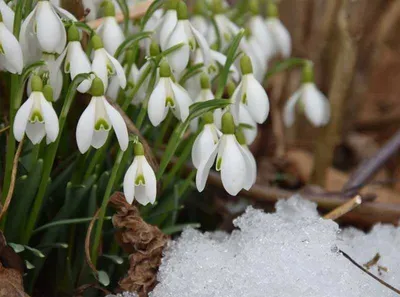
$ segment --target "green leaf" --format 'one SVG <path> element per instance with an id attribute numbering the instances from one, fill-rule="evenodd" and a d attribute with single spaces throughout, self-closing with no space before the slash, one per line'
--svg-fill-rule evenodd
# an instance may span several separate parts
<path id="1" fill-rule="evenodd" d="M 151 17 L 154 13 L 155 11 L 159 9 L 164 5 L 165 1 L 166 0 L 155 0 L 149 7 L 146 12 L 144 16 L 142 17 L 140 27 L 141 25 L 141 30 L 144 30 L 146 24 Z"/>
<path id="2" fill-rule="evenodd" d="M 112 255 L 104 254 L 101 256 L 103 257 L 110 260 L 116 264 L 119 265 L 123 264 L 124 260 L 124 259 L 116 255 Z"/>
<path id="3" fill-rule="evenodd" d="M 9 246 L 13 249 L 15 253 L 20 253 L 24 251 L 25 249 L 26 248 L 22 245 L 13 243 L 8 243 Z"/>
<path id="4" fill-rule="evenodd" d="M 97 278 L 98 280 L 102 285 L 107 287 L 110 283 L 110 279 L 107 273 L 106 272 L 101 270 L 102 271 L 98 271 Z"/>
<path id="5" fill-rule="evenodd" d="M 118 59 L 124 51 L 128 48 L 134 43 L 139 41 L 145 38 L 149 38 L 152 34 L 152 32 L 139 32 L 141 33 L 137 33 L 126 38 L 123 43 L 119 46 L 114 55 L 115 58 Z"/>
<path id="6" fill-rule="evenodd" d="M 227 82 L 231 66 L 232 66 L 235 61 L 237 51 L 239 47 L 241 41 L 245 33 L 244 29 L 241 29 L 238 34 L 234 37 L 228 49 L 226 62 L 221 73 L 220 74 L 220 78 L 217 91 L 215 96 L 217 97 L 215 98 L 221 98 L 223 94 L 225 86 Z"/>
<path id="7" fill-rule="evenodd" d="M 82 29 L 83 30 L 89 34 L 89 37 L 92 37 L 95 33 L 95 31 L 89 26 L 85 23 L 81 22 L 74 22 L 74 25 L 78 28 Z"/>
<path id="8" fill-rule="evenodd" d="M 24 245 L 25 249 L 31 252 L 36 256 L 40 258 L 44 258 L 45 256 L 42 252 L 37 249 L 30 247 L 26 245 Z"/>
<path id="9" fill-rule="evenodd" d="M 165 228 L 162 229 L 162 232 L 167 235 L 169 235 L 183 231 L 185 228 L 189 227 L 193 228 L 197 228 L 201 227 L 201 224 L 197 223 L 190 223 L 186 224 L 182 224 L 169 227 Z"/>
<path id="10" fill-rule="evenodd" d="M 46 65 L 46 62 L 42 60 L 35 62 L 29 65 L 24 68 L 21 76 L 22 78 L 22 84 L 27 80 L 34 70 L 36 70 L 36 68 Z"/>
<path id="11" fill-rule="evenodd" d="M 117 0 L 117 2 L 123 14 L 124 18 L 124 34 L 127 34 L 129 27 L 129 23 L 130 19 L 129 14 L 130 14 L 128 5 L 127 4 L 126 0 Z"/>
<path id="12" fill-rule="evenodd" d="M 308 60 L 300 58 L 290 58 L 283 61 L 279 62 L 278 62 L 267 72 L 266 77 L 267 78 L 269 78 L 274 75 L 278 73 L 289 69 L 292 68 L 300 66 L 303 66 L 305 62 L 309 61 Z"/>
<path id="13" fill-rule="evenodd" d="M 189 79 L 198 74 L 202 73 L 204 65 L 204 63 L 198 63 L 186 69 L 185 73 L 184 73 L 179 82 L 180 85 L 184 85 L 188 79 Z"/>
<path id="14" fill-rule="evenodd" d="M 39 245 L 37 248 L 40 249 L 46 249 L 51 248 L 49 249 L 55 248 L 68 249 L 69 245 L 66 243 L 52 243 L 50 244 Z"/>

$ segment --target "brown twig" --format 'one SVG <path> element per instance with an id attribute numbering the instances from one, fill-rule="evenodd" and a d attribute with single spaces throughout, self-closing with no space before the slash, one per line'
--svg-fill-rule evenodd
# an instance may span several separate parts
<path id="1" fill-rule="evenodd" d="M 4 216 L 8 209 L 14 192 L 15 184 L 19 158 L 22 151 L 24 139 L 22 139 L 18 146 L 18 148 L 14 157 L 12 170 L 11 177 L 10 185 L 8 193 L 6 197 L 4 205 L 1 210 L 0 215 L 0 220 L 1 220 L 3 216 Z"/>
<path id="2" fill-rule="evenodd" d="M 8 126 L 2 129 L 0 129 L 0 134 L 8 130 L 9 128 L 10 130 L 10 126 Z"/>
<path id="3" fill-rule="evenodd" d="M 98 209 L 92 219 L 89 225 L 86 236 L 85 241 L 85 251 L 86 259 L 87 263 L 94 273 L 97 275 L 98 272 L 91 259 L 90 251 L 90 247 L 91 235 L 96 219 L 97 220 L 99 215 L 100 209 Z"/>
<path id="4" fill-rule="evenodd" d="M 132 19 L 136 19 L 142 17 L 145 13 L 153 1 L 152 0 L 148 0 L 148 1 L 141 3 L 139 3 L 135 5 L 130 8 L 130 13 L 129 18 Z M 99 18 L 99 19 L 94 20 L 87 23 L 92 29 L 96 29 L 102 24 L 104 19 L 103 18 Z M 118 23 L 122 23 L 124 21 L 124 17 L 123 13 L 120 13 L 116 14 L 116 19 Z"/>
<path id="5" fill-rule="evenodd" d="M 351 262 L 351 263 L 377 281 L 391 290 L 399 295 L 400 295 L 400 290 L 397 289 L 384 281 L 378 277 L 371 273 L 366 269 L 359 264 L 347 254 L 344 251 L 340 250 L 339 250 L 342 255 Z"/>
<path id="6" fill-rule="evenodd" d="M 352 199 L 348 201 L 342 205 L 330 212 L 323 217 L 326 219 L 335 220 L 341 217 L 351 211 L 357 207 L 362 203 L 362 199 L 360 195 L 357 195 Z"/>

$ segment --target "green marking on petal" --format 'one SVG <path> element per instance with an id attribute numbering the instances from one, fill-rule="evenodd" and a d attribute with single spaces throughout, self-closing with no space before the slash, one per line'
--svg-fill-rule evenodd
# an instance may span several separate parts
<path id="1" fill-rule="evenodd" d="M 113 76 L 115 73 L 114 68 L 113 70 L 112 64 L 111 66 L 108 62 L 107 64 L 107 72 L 109 76 Z"/>
<path id="2" fill-rule="evenodd" d="M 242 103 L 247 105 L 247 93 L 244 93 L 242 97 Z"/>
<path id="3" fill-rule="evenodd" d="M 173 108 L 174 106 L 175 108 L 175 103 L 173 99 L 174 98 L 168 97 L 167 97 L 165 102 L 165 106 L 169 106 Z"/>
<path id="4" fill-rule="evenodd" d="M 145 179 L 143 175 L 144 174 L 141 174 L 137 176 L 135 180 L 135 186 L 144 185 L 145 185 Z"/>
<path id="5" fill-rule="evenodd" d="M 98 131 L 102 130 L 105 131 L 109 131 L 111 127 L 110 126 L 108 122 L 106 120 L 102 118 L 100 118 L 100 120 L 99 118 L 95 124 L 95 130 Z"/>
<path id="6" fill-rule="evenodd" d="M 218 157 L 217 160 L 216 166 L 216 170 L 219 171 L 221 170 L 222 162 L 222 157 Z"/>
<path id="7" fill-rule="evenodd" d="M 194 38 L 190 38 L 189 43 L 189 47 L 191 51 L 194 51 L 196 48 L 196 40 Z"/>
<path id="8" fill-rule="evenodd" d="M 29 121 L 32 123 L 37 123 L 35 122 L 43 123 L 44 121 L 44 120 L 43 116 L 40 110 L 36 109 L 37 110 L 33 110 L 30 117 Z"/>
<path id="9" fill-rule="evenodd" d="M 5 55 L 5 52 L 3 47 L 1 43 L 0 44 L 0 54 Z"/>
<path id="10" fill-rule="evenodd" d="M 66 62 L 68 63 L 65 63 L 64 67 L 64 71 L 65 73 L 69 73 L 70 71 L 70 62 Z"/>
<path id="11" fill-rule="evenodd" d="M 230 42 L 231 38 L 231 35 L 229 33 L 225 33 L 224 32 L 223 37 L 226 42 Z"/>

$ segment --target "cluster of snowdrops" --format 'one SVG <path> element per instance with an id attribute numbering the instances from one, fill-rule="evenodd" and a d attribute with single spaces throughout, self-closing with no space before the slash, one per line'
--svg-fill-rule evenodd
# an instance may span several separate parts
<path id="1" fill-rule="evenodd" d="M 13 11 L 14 3 L 0 0 L 0 64 L 3 70 L 16 74 L 23 74 L 24 67 L 42 61 L 30 74 L 26 84 L 28 98 L 21 103 L 12 121 L 13 136 L 20 142 L 26 135 L 33 144 L 41 143 L 45 139 L 47 144 L 55 142 L 61 133 L 59 118 L 51 103 L 62 99 L 63 75 L 68 74 L 72 82 L 77 80 L 76 91 L 91 94 L 92 98 L 76 124 L 76 143 L 81 154 L 85 154 L 90 148 L 98 149 L 105 145 L 112 132 L 117 137 L 121 152 L 133 147 L 135 157 L 125 175 L 123 187 L 126 198 L 130 203 L 135 200 L 144 205 L 155 202 L 157 193 L 157 178 L 147 159 L 142 143 L 129 135 L 125 120 L 114 104 L 119 104 L 124 110 L 130 103 L 145 112 L 139 124 L 148 119 L 154 127 L 161 126 L 170 113 L 182 123 L 188 120 L 193 104 L 221 99 L 224 93 L 226 106 L 205 111 L 197 118 L 190 118 L 189 130 L 197 135 L 192 148 L 192 163 L 197 170 L 196 185 L 199 191 L 204 190 L 211 167 L 215 164 L 216 170 L 221 172 L 223 186 L 229 194 L 236 195 L 243 189 L 249 190 L 256 181 L 256 162 L 248 147 L 257 137 L 257 125 L 265 122 L 269 113 L 269 100 L 263 85 L 269 61 L 275 57 L 288 58 L 291 54 L 291 37 L 279 18 L 277 8 L 273 1 L 269 1 L 265 18 L 260 12 L 261 3 L 256 0 L 248 1 L 246 19 L 241 21 L 241 26 L 235 23 L 235 13 L 223 0 L 196 1 L 190 16 L 185 2 L 177 0 L 155 1 L 146 16 L 145 22 L 130 24 L 125 29 L 117 22 L 114 2 L 110 0 L 102 1 L 101 8 L 103 15 L 102 23 L 94 32 L 65 10 L 49 1 L 39 0 L 16 31 L 14 19 L 19 11 Z M 287 101 L 284 111 L 284 123 L 289 126 L 294 123 L 296 111 L 301 110 L 315 127 L 329 122 L 329 104 L 326 97 L 314 86 L 311 63 L 305 63 L 302 87 Z M 135 61 L 140 51 L 146 55 L 143 65 L 138 65 Z M 84 34 L 89 32 L 90 42 L 82 42 Z M 130 33 L 137 37 L 128 40 Z M 216 82 L 220 84 L 215 92 Z"/>

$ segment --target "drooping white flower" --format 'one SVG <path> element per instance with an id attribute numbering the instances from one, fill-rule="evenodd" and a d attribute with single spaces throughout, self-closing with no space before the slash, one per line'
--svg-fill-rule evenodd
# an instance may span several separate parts
<path id="1" fill-rule="evenodd" d="M 125 39 L 124 33 L 116 20 L 115 15 L 115 9 L 114 5 L 111 1 L 107 0 L 102 5 L 104 9 L 104 14 L 103 23 L 97 28 L 96 32 L 100 37 L 103 41 L 104 47 L 109 54 L 113 56 L 118 48 L 122 43 Z"/>
<path id="2" fill-rule="evenodd" d="M 246 108 L 241 104 L 240 103 L 239 112 L 239 125 L 241 128 L 245 138 L 246 142 L 247 145 L 251 145 L 254 141 L 256 138 L 258 133 L 258 129 L 257 124 L 253 119 Z"/>
<path id="3" fill-rule="evenodd" d="M 203 156 L 196 175 L 196 184 L 197 188 L 200 192 L 204 190 L 209 172 L 216 159 L 216 170 L 221 172 L 222 183 L 226 191 L 230 194 L 235 196 L 243 189 L 249 189 L 252 185 L 254 181 L 254 167 L 248 155 L 240 144 L 239 144 L 235 135 L 235 130 L 232 115 L 228 112 L 224 114 L 222 121 L 222 132 L 223 134 L 219 141 L 215 144 L 208 154 Z"/>
<path id="4" fill-rule="evenodd" d="M 193 16 L 191 17 L 190 21 L 194 28 L 196 28 L 199 33 L 203 36 L 207 36 L 208 35 L 208 31 L 211 25 L 211 24 L 204 15 L 207 13 L 206 5 L 205 1 L 196 1 L 194 4 Z"/>
<path id="5" fill-rule="evenodd" d="M 249 176 L 246 179 L 245 183 L 243 187 L 246 190 L 250 190 L 251 187 L 256 183 L 257 171 L 257 164 L 255 159 L 253 155 L 249 149 L 247 143 L 246 145 L 247 140 L 242 127 L 239 127 L 236 131 L 235 136 L 242 149 L 242 153 L 243 153 L 246 160 L 246 171 Z"/>
<path id="6" fill-rule="evenodd" d="M 32 79 L 32 92 L 29 97 L 16 113 L 13 129 L 15 138 L 17 141 L 21 141 L 25 133 L 34 145 L 40 143 L 45 136 L 47 144 L 53 142 L 57 139 L 59 132 L 59 124 L 57 115 L 51 103 L 45 97 L 43 93 L 43 84 L 41 78 L 35 75 Z"/>
<path id="7" fill-rule="evenodd" d="M 287 58 L 291 55 L 292 45 L 291 38 L 290 34 L 284 25 L 283 25 L 278 16 L 279 15 L 277 6 L 273 1 L 269 1 L 268 6 L 268 15 L 265 21 L 265 24 L 272 38 L 273 43 L 273 54 L 280 54 L 283 58 Z"/>
<path id="8" fill-rule="evenodd" d="M 160 65 L 160 78 L 149 99 L 148 106 L 148 115 L 153 126 L 158 126 L 166 117 L 170 109 L 178 120 L 185 121 L 189 115 L 189 107 L 192 103 L 192 101 L 185 89 L 172 81 L 170 68 L 167 62 L 163 61 Z"/>
<path id="9" fill-rule="evenodd" d="M 61 54 L 65 47 L 67 39 L 66 32 L 61 17 L 75 21 L 77 20 L 69 13 L 46 0 L 39 0 L 35 8 L 27 17 L 24 21 L 21 27 L 20 40 L 24 52 L 25 58 L 29 61 L 38 57 L 37 56 L 38 52 L 55 53 Z"/>
<path id="10" fill-rule="evenodd" d="M 108 97 L 115 101 L 117 100 L 118 95 L 120 88 L 118 77 L 115 76 L 110 79 L 110 83 L 106 93 Z M 140 76 L 139 71 L 135 63 L 131 67 L 130 72 L 127 78 L 127 89 L 133 89 L 137 82 Z M 132 105 L 138 103 L 134 100 L 132 100 Z M 127 69 L 128 65 L 125 65 L 125 70 Z"/>
<path id="11" fill-rule="evenodd" d="M 21 47 L 14 35 L 9 30 L 3 21 L 3 18 L 0 12 L 0 67 L 12 73 L 16 74 L 16 73 L 20 74 L 23 69 L 23 56 Z"/>
<path id="12" fill-rule="evenodd" d="M 199 80 L 200 80 L 201 90 L 194 102 L 195 103 L 199 102 L 203 102 L 214 99 L 215 98 L 213 92 L 212 92 L 210 83 L 210 79 L 207 74 L 203 73 L 202 73 Z M 196 133 L 198 129 L 199 120 L 201 119 L 197 118 L 193 120 L 192 120 L 190 124 L 190 128 L 192 132 Z"/>
<path id="13" fill-rule="evenodd" d="M 106 88 L 107 90 L 109 82 L 108 83 L 109 78 L 116 75 L 118 79 L 120 87 L 123 89 L 125 88 L 127 83 L 125 73 L 123 68 L 118 60 L 117 60 L 106 51 L 101 40 L 99 36 L 95 35 L 91 41 L 93 46 L 94 52 L 94 57 L 92 63 L 92 70 L 103 82 L 105 90 Z"/>
<path id="14" fill-rule="evenodd" d="M 210 49 L 206 40 L 191 24 L 188 18 L 188 14 L 186 5 L 182 0 L 178 5 L 177 9 L 178 15 L 178 21 L 167 41 L 167 49 L 179 44 L 183 44 L 183 46 L 169 54 L 167 58 L 172 70 L 179 75 L 185 69 L 189 62 L 190 52 L 195 50 L 198 46 L 201 50 L 203 55 L 204 64 L 209 65 L 211 57 Z"/>
<path id="15" fill-rule="evenodd" d="M 217 128 L 213 122 L 213 113 L 208 113 L 203 116 L 203 121 L 204 119 L 205 124 L 202 130 L 196 138 L 192 148 L 192 161 L 195 168 L 199 168 L 200 164 L 201 164 L 202 160 L 209 156 L 212 151 L 214 147 L 218 142 L 221 136 L 221 132 Z"/>
<path id="16" fill-rule="evenodd" d="M 318 127 L 326 125 L 330 119 L 330 105 L 328 100 L 323 93 L 318 90 L 314 83 L 309 82 L 303 84 L 288 100 L 284 108 L 284 122 L 287 127 L 292 126 L 295 120 L 296 107 L 300 105 L 300 108 L 304 113 L 307 118 L 314 126 Z"/>
<path id="17" fill-rule="evenodd" d="M 61 65 L 64 61 L 64 72 L 70 74 L 71 80 L 73 80 L 77 75 L 91 72 L 91 64 L 86 54 L 83 50 L 80 41 L 80 37 L 79 32 L 75 25 L 72 25 L 68 31 L 68 43 L 65 49 L 62 53 L 57 59 L 54 65 L 53 73 L 59 71 Z M 85 80 L 78 86 L 77 90 L 82 93 L 86 93 L 89 89 L 91 85 L 90 80 Z M 59 78 L 57 75 L 50 75 L 50 80 L 52 85 L 56 85 Z"/>
<path id="18" fill-rule="evenodd" d="M 144 150 L 142 144 L 138 143 L 134 147 L 134 152 L 135 156 L 133 162 L 126 173 L 124 179 L 123 185 L 125 198 L 130 204 L 136 199 L 140 204 L 145 205 L 149 203 L 154 204 L 156 199 L 157 189 L 157 183 L 155 174 L 152 168 L 149 164 L 144 155 Z"/>
<path id="19" fill-rule="evenodd" d="M 264 52 L 262 48 L 253 35 L 250 35 L 243 38 L 240 44 L 240 49 L 249 56 L 253 66 L 253 73 L 258 82 L 262 82 L 267 71 L 268 59 L 263 53 Z"/>
<path id="20" fill-rule="evenodd" d="M 15 15 L 14 11 L 3 1 L 5 0 L 0 0 L 0 12 L 2 16 L 4 24 L 6 25 L 7 29 L 11 32 L 13 32 L 14 15 Z"/>
<path id="21" fill-rule="evenodd" d="M 127 128 L 123 118 L 117 110 L 113 106 L 109 104 L 104 96 L 104 85 L 99 77 L 94 78 L 90 92 L 93 96 L 88 106 L 82 114 L 78 122 L 76 133 L 77 144 L 79 149 L 82 154 L 86 152 L 91 146 L 97 149 L 103 146 L 107 139 L 110 130 L 113 128 L 119 143 L 121 150 L 127 150 L 129 140 Z"/>
<path id="22" fill-rule="evenodd" d="M 269 112 L 269 100 L 266 92 L 260 83 L 256 79 L 253 74 L 252 64 L 250 58 L 245 54 L 241 59 L 240 63 L 243 77 L 241 82 L 236 89 L 232 97 L 232 99 L 234 106 L 234 117 L 237 124 L 239 120 L 239 108 L 241 103 L 245 107 L 255 122 L 260 123 L 258 124 L 264 123 L 268 116 Z"/>
<path id="23" fill-rule="evenodd" d="M 160 31 L 159 32 L 158 37 L 159 35 L 160 45 L 162 50 L 165 51 L 168 47 L 167 43 L 170 36 L 178 21 L 177 12 L 176 10 L 177 2 L 176 0 L 172 0 L 168 1 L 168 6 L 166 11 L 159 24 Z"/>
<path id="24" fill-rule="evenodd" d="M 37 68 L 30 77 L 28 81 L 27 90 L 28 95 L 30 95 L 32 91 L 31 86 L 31 81 L 34 75 L 39 75 L 45 82 L 50 84 L 53 90 L 53 98 L 56 102 L 60 97 L 62 89 L 63 83 L 63 78 L 62 73 L 60 69 L 56 67 L 56 54 L 51 54 L 43 53 L 42 58 L 46 64 L 42 66 Z"/>

